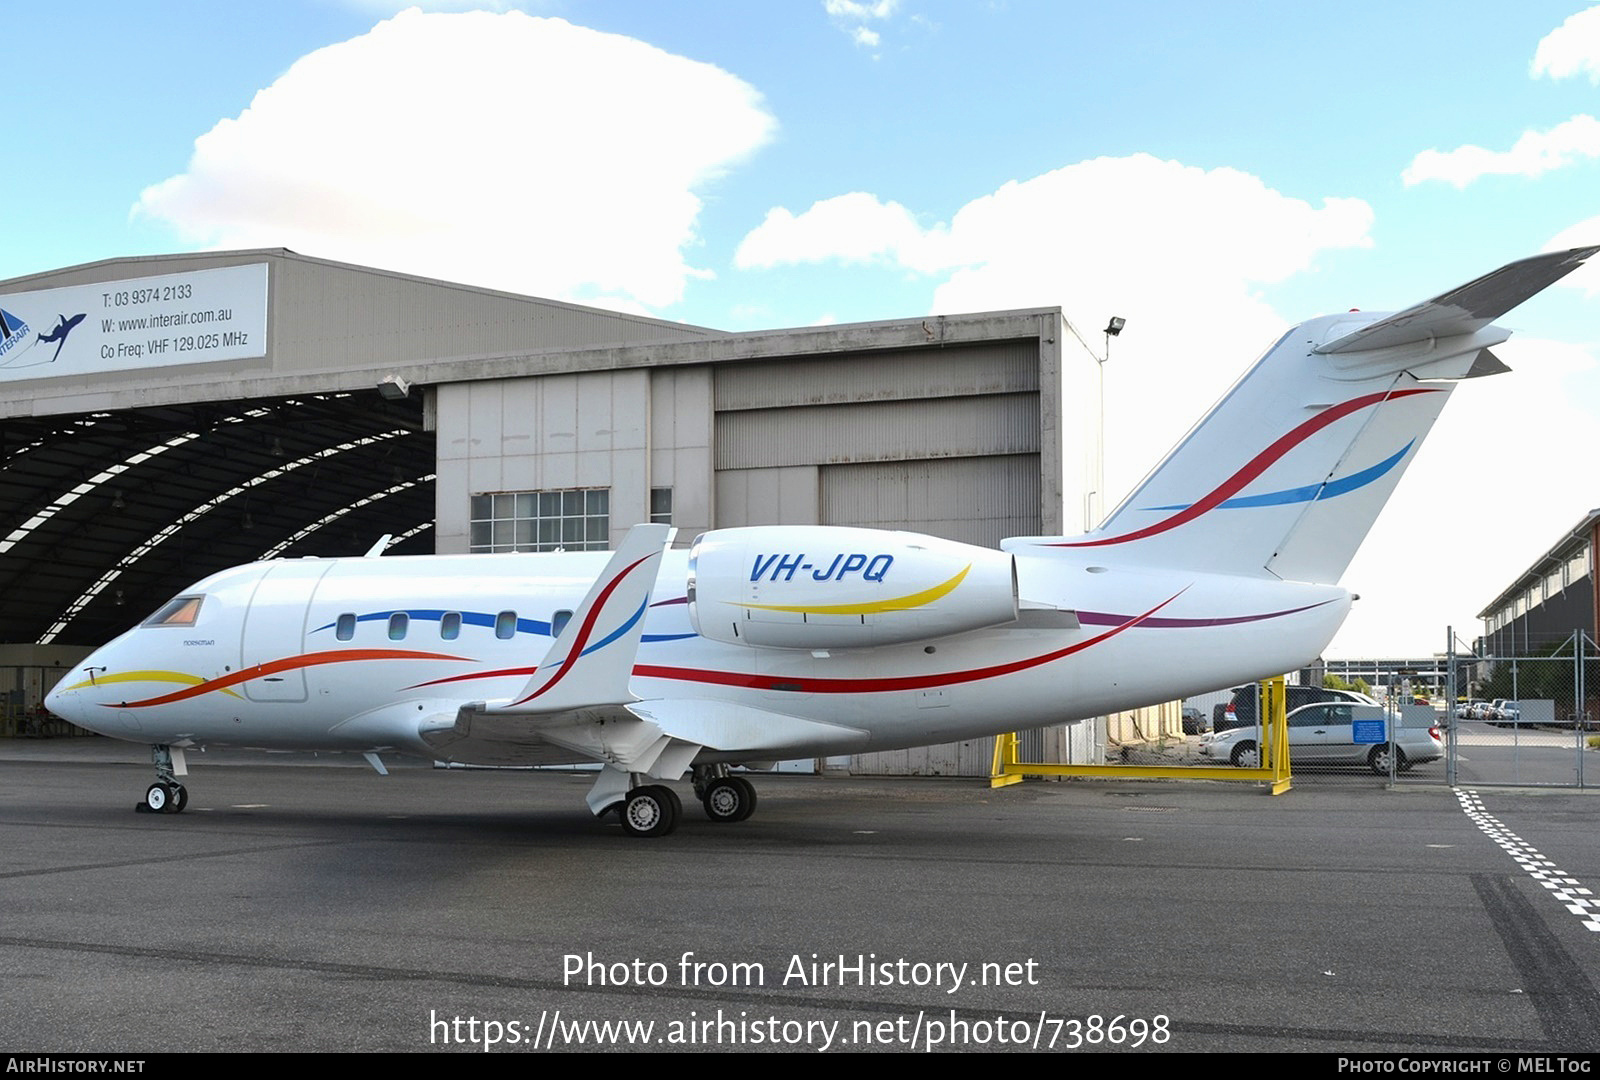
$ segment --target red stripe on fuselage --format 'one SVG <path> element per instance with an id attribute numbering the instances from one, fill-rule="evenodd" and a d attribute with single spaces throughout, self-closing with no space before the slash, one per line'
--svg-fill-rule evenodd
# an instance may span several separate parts
<path id="1" fill-rule="evenodd" d="M 1007 675 L 1053 662 L 1105 641 L 1141 623 L 1181 595 L 1187 588 L 1150 609 L 1109 630 L 1080 642 L 1041 655 L 986 667 L 946 673 L 878 678 L 826 678 L 792 677 L 643 665 L 634 666 L 635 677 L 668 679 L 765 690 L 822 693 L 872 693 L 949 686 Z"/>

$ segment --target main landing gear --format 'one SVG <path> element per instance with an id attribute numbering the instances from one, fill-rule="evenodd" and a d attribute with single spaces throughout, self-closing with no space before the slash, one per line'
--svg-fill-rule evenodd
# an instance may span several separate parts
<path id="1" fill-rule="evenodd" d="M 676 793 L 664 785 L 648 785 L 631 789 L 620 806 L 619 813 L 624 830 L 631 835 L 639 837 L 655 837 L 667 835 L 675 830 L 682 815 L 681 801 Z"/>
<path id="2" fill-rule="evenodd" d="M 693 777 L 694 789 L 701 801 L 707 816 L 714 822 L 740 822 L 750 817 L 756 807 L 756 793 L 754 787 L 742 777 L 730 775 L 727 765 L 695 766 Z"/>
<path id="3" fill-rule="evenodd" d="M 658 837 L 670 834 L 677 828 L 683 813 L 681 798 L 668 786 L 657 784 L 639 784 L 645 776 L 612 766 L 603 769 L 585 800 L 597 817 L 615 810 L 625 831 L 635 837 Z M 752 785 L 742 777 L 730 775 L 726 764 L 696 766 L 693 770 L 694 791 L 712 822 L 733 822 L 745 820 L 754 812 L 757 796 Z"/>
<path id="4" fill-rule="evenodd" d="M 182 750 L 175 756 L 167 745 L 154 745 L 152 749 L 152 756 L 158 778 L 147 790 L 142 801 L 135 805 L 136 812 L 177 814 L 183 811 L 188 803 L 187 789 L 175 778 L 183 771 Z"/>

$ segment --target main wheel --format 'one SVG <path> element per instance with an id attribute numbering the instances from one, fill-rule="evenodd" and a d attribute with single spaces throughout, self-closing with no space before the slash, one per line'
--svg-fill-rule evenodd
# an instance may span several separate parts
<path id="1" fill-rule="evenodd" d="M 169 812 L 174 799 L 174 793 L 166 784 L 158 782 L 153 784 L 147 789 L 144 799 L 144 806 L 150 813 L 162 813 Z"/>
<path id="2" fill-rule="evenodd" d="M 1259 768 L 1260 757 L 1255 743 L 1243 743 L 1234 750 L 1231 759 L 1233 766 L 1247 768 Z"/>
<path id="3" fill-rule="evenodd" d="M 707 787 L 702 801 L 707 816 L 714 822 L 738 822 L 747 819 L 753 812 L 757 795 L 752 785 L 741 777 L 725 776 L 712 781 Z"/>
<path id="4" fill-rule="evenodd" d="M 181 813 L 187 807 L 188 797 L 186 787 L 181 784 L 175 783 L 171 785 L 172 791 L 172 800 L 169 813 Z"/>
<path id="5" fill-rule="evenodd" d="M 652 785 L 631 789 L 621 807 L 620 815 L 623 828 L 631 835 L 641 837 L 656 837 L 670 834 L 676 828 L 681 812 L 681 802 L 672 790 L 663 786 Z"/>
<path id="6" fill-rule="evenodd" d="M 1382 744 L 1374 747 L 1369 756 L 1369 766 L 1375 774 L 1386 776 L 1390 774 L 1390 756 L 1391 749 L 1395 757 L 1395 772 L 1404 772 L 1408 766 L 1404 752 L 1391 744 Z"/>

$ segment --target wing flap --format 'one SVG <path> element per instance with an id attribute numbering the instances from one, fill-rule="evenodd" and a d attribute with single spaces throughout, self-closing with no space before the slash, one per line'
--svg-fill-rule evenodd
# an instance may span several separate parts
<path id="1" fill-rule="evenodd" d="M 726 701 L 707 699 L 654 699 L 632 703 L 626 708 L 671 737 L 724 753 L 748 753 L 766 756 L 803 756 L 821 746 L 834 753 L 867 743 L 869 732 L 847 725 L 799 717 Z"/>

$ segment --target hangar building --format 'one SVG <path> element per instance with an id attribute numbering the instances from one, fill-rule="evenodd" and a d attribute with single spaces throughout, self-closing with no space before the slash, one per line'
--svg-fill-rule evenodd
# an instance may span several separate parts
<path id="1" fill-rule="evenodd" d="M 1600 508 L 1590 511 L 1504 589 L 1479 615 L 1485 627 L 1479 651 L 1494 656 L 1529 656 L 1566 641 L 1576 630 L 1595 637 L 1600 603 L 1600 590 L 1594 570 L 1594 554 L 1600 534 Z"/>
<path id="2" fill-rule="evenodd" d="M 1082 528 L 1062 514 L 1082 493 L 1063 491 L 1061 310 L 1048 308 L 733 333 L 339 263 L 274 249 L 105 260 L 0 282 L 0 586 L 6 616 L 0 667 L 14 670 L 10 701 L 34 700 L 59 671 L 197 579 L 230 565 L 274 557 L 359 555 L 388 533 L 398 554 L 611 547 L 635 521 L 674 523 L 684 544 L 704 529 L 760 523 L 899 527 L 993 547 L 1002 537 Z"/>

